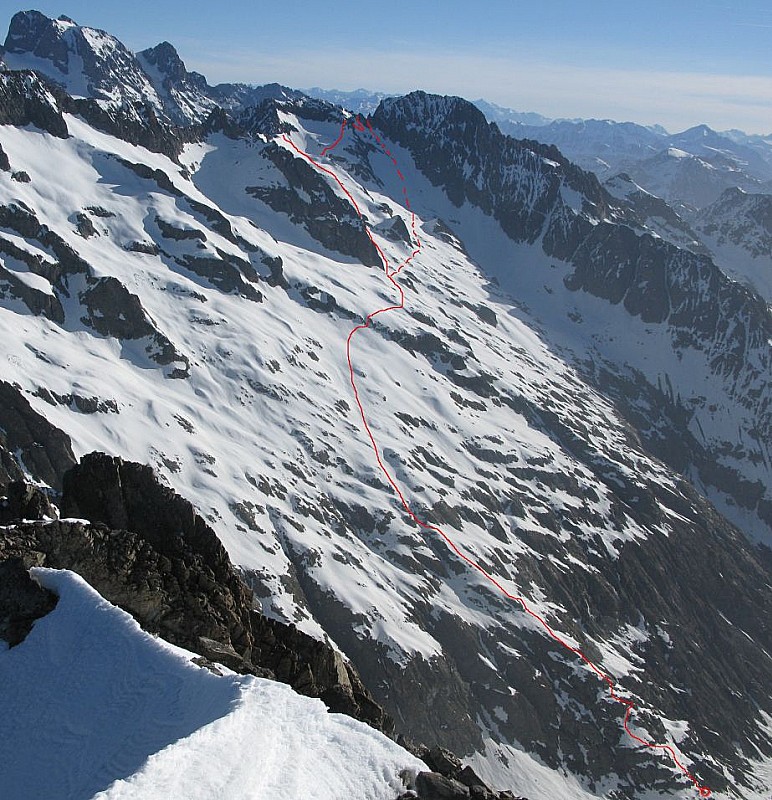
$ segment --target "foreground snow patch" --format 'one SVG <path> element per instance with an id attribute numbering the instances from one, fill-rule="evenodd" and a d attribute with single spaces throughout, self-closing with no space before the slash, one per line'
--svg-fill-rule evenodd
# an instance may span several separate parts
<path id="1" fill-rule="evenodd" d="M 302 697 L 283 684 L 228 672 L 222 678 L 191 664 L 192 654 L 145 633 L 129 615 L 108 603 L 80 577 L 68 571 L 33 569 L 34 578 L 61 597 L 55 611 L 37 622 L 27 640 L 13 649 L 0 651 L 0 756 L 3 800 L 56 797 L 71 800 L 90 798 L 209 798 L 261 800 L 265 798 L 394 798 L 401 792 L 400 770 L 421 768 L 420 762 L 379 732 L 343 715 L 329 714 L 320 701 Z"/>

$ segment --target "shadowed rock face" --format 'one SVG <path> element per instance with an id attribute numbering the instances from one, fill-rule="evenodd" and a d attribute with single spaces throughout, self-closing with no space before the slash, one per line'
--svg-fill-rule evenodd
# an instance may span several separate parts
<path id="1" fill-rule="evenodd" d="M 263 151 L 263 155 L 278 168 L 287 180 L 288 187 L 248 187 L 247 192 L 270 206 L 273 210 L 285 213 L 294 221 L 303 225 L 314 238 L 327 248 L 356 258 L 367 266 L 378 266 L 380 262 L 375 246 L 367 235 L 363 221 L 358 217 L 348 201 L 338 197 L 313 167 L 277 145 L 269 144 Z"/>
<path id="2" fill-rule="evenodd" d="M 67 138 L 68 133 L 67 125 L 57 104 L 50 90 L 39 77 L 30 71 L 0 73 L 0 124 L 24 126 L 30 124 L 59 138 Z"/>
<path id="3" fill-rule="evenodd" d="M 0 639 L 5 641 L 12 647 L 17 645 L 25 639 L 36 620 L 46 615 L 56 606 L 58 599 L 52 592 L 44 589 L 32 580 L 21 558 L 12 558 L 0 562 Z"/>
<path id="4" fill-rule="evenodd" d="M 0 381 L 0 492 L 11 482 L 24 477 L 21 467 L 13 454 L 18 454 L 27 470 L 35 477 L 54 488 L 61 487 L 62 476 L 75 462 L 69 437 L 32 409 L 29 403 L 20 391 L 10 384 Z"/>

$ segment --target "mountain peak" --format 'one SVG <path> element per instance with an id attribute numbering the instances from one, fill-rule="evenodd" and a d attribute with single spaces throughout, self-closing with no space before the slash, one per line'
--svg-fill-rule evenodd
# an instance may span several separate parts
<path id="1" fill-rule="evenodd" d="M 134 56 L 118 39 L 102 30 L 78 25 L 68 16 L 54 20 L 37 11 L 26 11 L 15 14 L 11 21 L 5 43 L 4 61 L 10 69 L 34 69 L 60 85 L 72 96 L 93 98 L 105 105 L 115 106 L 127 103 L 148 102 L 159 110 L 162 104 Z"/>
<path id="2" fill-rule="evenodd" d="M 182 80 L 188 77 L 188 73 L 185 65 L 174 46 L 167 41 L 163 41 L 154 47 L 145 49 L 137 54 L 140 60 L 144 60 L 153 65 L 161 72 L 173 80 Z"/>
<path id="3" fill-rule="evenodd" d="M 61 72 L 67 72 L 68 56 L 69 48 L 62 38 L 64 33 L 70 28 L 77 27 L 70 18 L 53 20 L 36 10 L 18 12 L 12 17 L 4 45 L 4 54 L 27 54 L 50 61 Z M 16 66 L 12 62 L 9 66 Z"/>
<path id="4" fill-rule="evenodd" d="M 401 97 L 387 98 L 383 99 L 376 110 L 373 118 L 383 120 L 401 120 L 410 128 L 417 128 L 429 130 L 436 130 L 450 125 L 469 124 L 487 127 L 488 123 L 483 113 L 472 103 L 460 97 L 431 94 L 418 90 Z"/>

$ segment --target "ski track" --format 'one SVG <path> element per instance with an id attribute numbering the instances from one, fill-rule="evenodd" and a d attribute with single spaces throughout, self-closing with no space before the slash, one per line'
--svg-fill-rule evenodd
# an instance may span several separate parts
<path id="1" fill-rule="evenodd" d="M 399 293 L 400 302 L 380 308 L 368 314 L 364 321 L 353 328 L 347 338 L 346 351 L 351 385 L 364 428 L 374 453 L 377 464 L 396 494 L 407 516 L 421 528 L 440 536 L 455 555 L 481 574 L 508 599 L 521 605 L 524 612 L 538 622 L 552 639 L 584 662 L 608 687 L 610 698 L 626 707 L 622 725 L 626 733 L 635 743 L 650 749 L 662 751 L 668 754 L 677 768 L 692 782 L 700 797 L 707 798 L 713 794 L 708 787 L 700 783 L 693 773 L 684 765 L 671 745 L 647 741 L 633 732 L 629 725 L 635 706 L 634 702 L 618 695 L 613 680 L 579 649 L 574 647 L 558 635 L 543 617 L 531 609 L 523 597 L 511 594 L 497 579 L 461 550 L 441 528 L 420 519 L 413 511 L 396 481 L 382 459 L 379 447 L 367 419 L 356 381 L 352 353 L 353 340 L 357 333 L 370 327 L 372 320 L 380 314 L 404 309 L 405 292 L 395 278 L 412 262 L 421 251 L 422 245 L 417 233 L 415 212 L 411 208 L 407 190 L 403 185 L 404 202 L 411 215 L 411 231 L 416 244 L 412 253 L 395 268 L 390 267 L 388 260 L 365 221 L 365 230 L 381 259 L 386 277 Z M 374 129 L 368 118 L 364 123 L 357 117 L 342 120 L 339 136 L 336 140 L 321 150 L 320 158 L 335 149 L 342 141 L 349 125 L 358 133 L 369 132 L 382 151 L 392 162 L 400 181 L 405 181 L 396 159 Z M 331 177 L 345 194 L 359 217 L 364 220 L 362 212 L 352 194 L 333 170 L 321 164 L 284 134 L 282 138 L 295 152 L 320 171 Z"/>

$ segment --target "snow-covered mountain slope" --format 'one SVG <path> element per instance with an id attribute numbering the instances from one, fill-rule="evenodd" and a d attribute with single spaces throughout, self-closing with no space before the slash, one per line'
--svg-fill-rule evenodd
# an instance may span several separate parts
<path id="1" fill-rule="evenodd" d="M 748 283 L 772 305 L 772 194 L 750 194 L 736 188 L 726 190 L 714 203 L 703 209 L 696 217 L 695 226 L 701 238 L 711 250 L 717 262 L 727 273 L 737 280 Z"/>
<path id="2" fill-rule="evenodd" d="M 702 242 L 697 234 L 689 225 L 668 203 L 639 186 L 630 176 L 623 172 L 604 181 L 603 186 L 610 194 L 629 205 L 633 216 L 642 228 L 676 245 L 700 254 L 709 254 L 709 250 Z"/>
<path id="3" fill-rule="evenodd" d="M 666 391 L 681 409 L 688 430 L 677 435 L 686 449 L 669 463 L 678 470 L 693 471 L 697 485 L 735 492 L 732 502 L 767 517 L 766 501 L 757 504 L 769 485 L 769 456 L 766 445 L 772 438 L 770 391 L 770 314 L 762 300 L 732 283 L 709 261 L 612 221 L 620 212 L 588 175 L 554 162 L 554 152 L 507 140 L 459 100 L 432 117 L 419 94 L 414 101 L 385 101 L 374 118 L 383 129 L 410 149 L 420 169 L 448 194 L 439 206 L 433 198 L 427 212 L 449 218 L 473 257 L 514 296 L 521 299 L 542 321 L 546 336 L 590 368 L 586 373 L 592 381 L 600 364 L 633 369 L 653 387 L 671 386 Z M 659 455 L 665 459 L 674 434 L 648 436 L 646 425 L 634 425 Z M 742 511 L 732 517 L 764 539 L 769 521 L 753 526 Z M 738 423 L 747 431 L 743 438 L 753 452 L 742 455 L 734 446 Z M 473 136 L 478 144 L 470 158 L 463 143 L 463 136 Z M 421 135 L 426 117 L 442 135 Z M 635 417 L 639 403 L 632 391 L 627 409 Z M 493 216 L 501 225 L 485 228 L 487 215 Z M 502 231 L 521 248 L 502 241 Z M 656 430 L 659 423 L 652 419 L 648 431 Z M 715 402 L 724 393 L 732 400 Z"/>
<path id="4" fill-rule="evenodd" d="M 352 395 L 345 341 L 364 316 L 400 298 L 381 265 L 374 241 L 393 267 L 420 246 L 420 254 L 400 274 L 406 310 L 381 315 L 353 341 L 353 374 L 379 451 L 416 514 L 447 531 L 455 543 L 598 663 L 640 707 L 630 724 L 646 741 L 667 741 L 719 796 L 761 798 L 769 742 L 769 580 L 758 552 L 697 491 L 712 491 L 749 535 L 768 532 L 769 323 L 763 303 L 721 276 L 711 262 L 625 227 L 628 211 L 555 149 L 505 140 L 464 101 L 418 94 L 383 103 L 371 120 L 390 157 L 366 125 L 346 125 L 329 105 L 290 98 L 269 101 L 241 124 L 228 117 L 158 153 L 95 127 L 26 73 L 8 80 L 9 92 L 35 98 L 4 119 L 0 139 L 10 169 L 0 172 L 2 282 L 0 354 L 6 379 L 16 383 L 35 410 L 71 436 L 77 456 L 96 449 L 149 463 L 206 516 L 257 591 L 265 611 L 337 643 L 405 733 L 476 755 L 492 782 L 538 799 L 563 793 L 601 797 L 693 796 L 692 783 L 660 752 L 632 746 L 603 683 L 529 617 L 405 516 L 376 461 Z"/>
<path id="5" fill-rule="evenodd" d="M 75 573 L 34 568 L 33 577 L 60 597 L 54 610 L 37 622 L 23 643 L 0 652 L 0 682 L 3 704 L 0 726 L 3 797 L 7 800 L 27 800 L 33 797 L 113 800 L 133 798 L 241 798 L 312 797 L 333 800 L 346 797 L 392 800 L 405 789 L 400 771 L 425 769 L 421 762 L 379 732 L 346 716 L 328 713 L 321 701 L 301 697 L 282 684 L 249 676 L 239 676 L 221 666 L 219 675 L 192 663 L 193 654 L 145 633 L 129 615 L 108 603 Z"/>

